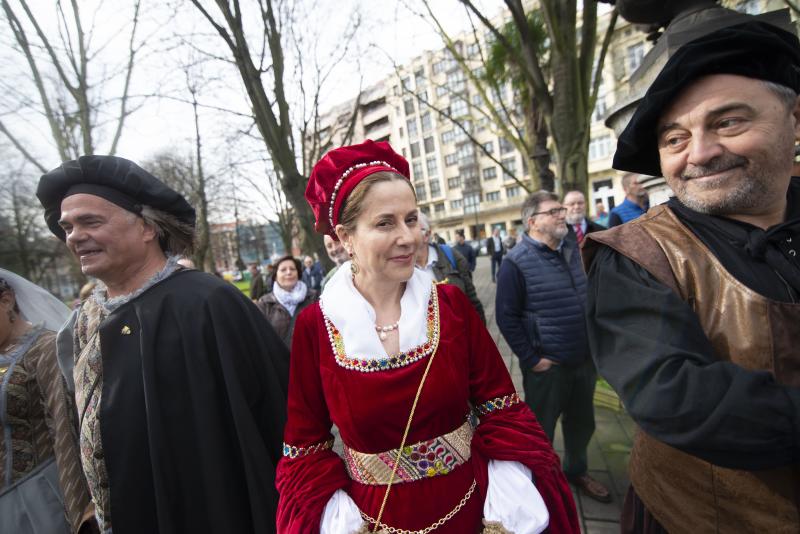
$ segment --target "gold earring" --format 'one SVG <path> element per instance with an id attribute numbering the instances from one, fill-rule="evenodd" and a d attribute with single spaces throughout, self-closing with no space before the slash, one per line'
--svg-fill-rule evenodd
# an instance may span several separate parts
<path id="1" fill-rule="evenodd" d="M 351 252 L 350 251 L 349 255 L 351 259 L 351 273 L 354 277 L 360 271 L 359 267 L 356 261 L 355 255 Z"/>

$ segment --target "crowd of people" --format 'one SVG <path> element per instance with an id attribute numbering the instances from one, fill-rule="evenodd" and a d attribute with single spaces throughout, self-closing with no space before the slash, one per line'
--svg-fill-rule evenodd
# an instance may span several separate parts
<path id="1" fill-rule="evenodd" d="M 284 256 L 265 273 L 252 264 L 249 293 L 180 261 L 192 248 L 196 212 L 181 195 L 131 161 L 115 156 L 83 156 L 42 175 L 37 192 L 49 228 L 69 249 L 93 283 L 72 309 L 16 274 L 0 269 L 0 533 L 396 533 L 579 533 L 580 525 L 570 486 L 601 503 L 613 500 L 612 491 L 590 476 L 587 447 L 595 429 L 593 395 L 598 372 L 614 387 L 638 428 L 629 466 L 631 483 L 621 514 L 622 533 L 795 532 L 800 528 L 797 469 L 800 368 L 797 327 L 800 322 L 800 178 L 793 177 L 795 144 L 800 137 L 800 44 L 794 35 L 759 21 L 713 31 L 681 47 L 663 66 L 619 139 L 613 165 L 625 173 L 623 203 L 590 222 L 583 192 L 535 192 L 521 206 L 524 233 L 504 240 L 497 229 L 486 240 L 492 279 L 496 284 L 494 319 L 522 369 L 523 392 L 517 392 L 487 325 L 488 315 L 475 290 L 476 252 L 459 233 L 453 246 L 441 242 L 418 207 L 407 161 L 387 143 L 368 141 L 331 150 L 312 169 L 305 195 L 333 266 L 326 274 L 313 257 Z M 675 194 L 665 205 L 649 207 L 640 176 L 663 176 Z M 563 463 L 551 446 L 559 418 L 564 438 Z"/>

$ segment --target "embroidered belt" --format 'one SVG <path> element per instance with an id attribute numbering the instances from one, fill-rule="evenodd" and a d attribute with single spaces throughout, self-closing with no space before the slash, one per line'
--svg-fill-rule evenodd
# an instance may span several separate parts
<path id="1" fill-rule="evenodd" d="M 444 435 L 403 447 L 399 459 L 399 463 L 394 479 L 394 483 L 410 482 L 436 476 L 448 474 L 456 467 L 467 462 L 471 455 L 470 444 L 474 431 L 468 420 L 455 430 Z M 398 449 L 372 454 L 362 453 L 345 446 L 344 457 L 346 468 L 352 480 L 369 485 L 385 485 L 389 483 L 393 467 L 398 455 Z"/>

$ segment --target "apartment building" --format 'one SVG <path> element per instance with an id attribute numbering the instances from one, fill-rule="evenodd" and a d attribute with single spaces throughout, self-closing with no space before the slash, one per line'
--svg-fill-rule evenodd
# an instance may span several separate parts
<path id="1" fill-rule="evenodd" d="M 361 93 L 352 139 L 356 142 L 367 138 L 388 141 L 409 160 L 412 180 L 421 210 L 429 216 L 437 232 L 448 241 L 454 240 L 456 230 L 463 230 L 468 239 L 483 239 L 498 227 L 503 235 L 524 230 L 519 212 L 527 191 L 517 182 L 530 183 L 530 173 L 525 159 L 510 141 L 502 136 L 488 114 L 483 98 L 446 48 L 425 52 L 399 68 L 397 72 Z M 621 173 L 611 168 L 616 142 L 614 131 L 604 125 L 609 113 L 619 101 L 628 97 L 630 79 L 652 46 L 646 35 L 619 17 L 607 55 L 592 122 L 589 149 L 589 210 L 594 213 L 596 201 L 601 201 L 608 210 L 622 201 Z M 353 114 L 354 98 L 332 110 L 323 117 L 323 134 L 331 139 L 330 147 L 338 146 Z M 477 37 L 470 31 L 459 36 L 455 44 L 461 55 L 480 69 L 479 57 L 493 37 L 488 31 Z M 736 0 L 723 3 L 728 7 L 751 14 L 784 7 L 782 0 Z M 652 205 L 665 201 L 671 193 L 661 177 L 645 178 Z M 517 99 L 508 83 L 489 96 L 495 104 L 501 102 L 514 113 Z M 609 22 L 609 12 L 598 19 L 598 35 L 602 37 Z M 502 163 L 501 167 L 487 153 Z"/>

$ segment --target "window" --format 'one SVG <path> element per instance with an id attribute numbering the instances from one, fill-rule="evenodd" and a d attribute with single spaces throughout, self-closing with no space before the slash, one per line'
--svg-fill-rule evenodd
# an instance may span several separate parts
<path id="1" fill-rule="evenodd" d="M 448 189 L 450 190 L 458 188 L 462 187 L 461 186 L 461 176 L 458 176 L 454 177 L 448 178 Z"/>
<path id="2" fill-rule="evenodd" d="M 482 171 L 484 181 L 485 180 L 491 180 L 496 179 L 497 175 L 497 171 L 496 167 L 491 167 L 487 168 L 484 168 Z"/>
<path id="3" fill-rule="evenodd" d="M 421 68 L 416 71 L 415 72 L 414 77 L 415 75 L 415 83 L 417 87 L 418 88 L 426 82 L 423 68 Z"/>
<path id="4" fill-rule="evenodd" d="M 454 141 L 459 142 L 468 139 L 467 132 L 471 132 L 471 121 L 463 121 L 460 125 L 460 127 L 454 128 Z"/>
<path id="5" fill-rule="evenodd" d="M 449 92 L 449 90 L 446 86 L 442 85 L 436 87 L 436 93 L 437 97 L 441 97 Z"/>
<path id="6" fill-rule="evenodd" d="M 471 143 L 464 143 L 459 145 L 456 153 L 460 161 L 473 159 L 475 152 L 474 145 Z"/>
<path id="7" fill-rule="evenodd" d="M 413 140 L 417 138 L 418 130 L 417 123 L 415 118 L 411 118 L 406 122 L 409 139 Z"/>
<path id="8" fill-rule="evenodd" d="M 460 117 L 467 114 L 467 110 L 468 108 L 467 103 L 464 99 L 460 98 L 456 98 L 452 100 L 450 108 L 450 115 L 455 118 Z"/>
<path id="9" fill-rule="evenodd" d="M 519 186 L 513 186 L 511 187 L 507 187 L 506 190 L 506 198 L 512 198 L 520 196 L 521 192 L 521 187 Z"/>
<path id="10" fill-rule="evenodd" d="M 454 130 L 451 129 L 442 133 L 441 138 L 441 142 L 442 144 L 446 144 L 451 143 L 454 139 Z"/>
<path id="11" fill-rule="evenodd" d="M 411 115 L 415 113 L 414 100 L 412 99 L 407 99 L 405 100 L 404 101 L 404 106 L 405 114 L 407 115 Z"/>
<path id="12" fill-rule="evenodd" d="M 403 77 L 401 80 L 401 86 L 404 90 L 409 91 L 410 91 L 411 87 L 411 82 L 410 77 Z"/>
<path id="13" fill-rule="evenodd" d="M 404 129 L 403 127 L 399 127 L 399 137 L 402 138 L 404 137 Z"/>
<path id="14" fill-rule="evenodd" d="M 505 158 L 505 159 L 501 160 L 503 167 L 509 171 L 507 172 L 504 171 L 504 180 L 512 180 L 513 178 L 510 173 L 516 173 L 517 169 L 516 164 L 516 157 Z"/>
<path id="15" fill-rule="evenodd" d="M 594 112 L 594 120 L 599 121 L 603 120 L 606 114 L 607 110 L 606 100 L 604 96 L 598 96 L 595 107 Z"/>
<path id="16" fill-rule="evenodd" d="M 500 199 L 500 193 L 499 191 L 496 191 L 492 192 L 488 192 L 486 195 L 486 201 L 488 202 L 492 202 L 499 201 Z"/>
<path id="17" fill-rule="evenodd" d="M 434 139 L 431 135 L 430 137 L 426 137 L 424 140 L 424 146 L 425 152 L 429 154 L 435 151 L 435 146 Z"/>
<path id="18" fill-rule="evenodd" d="M 450 72 L 447 76 L 447 85 L 452 92 L 458 92 L 464 90 L 465 86 L 465 78 L 463 73 L 460 69 Z"/>
<path id="19" fill-rule="evenodd" d="M 589 147 L 589 160 L 592 161 L 610 156 L 613 150 L 612 141 L 610 135 L 601 135 L 590 140 Z"/>
<path id="20" fill-rule="evenodd" d="M 499 137 L 498 140 L 500 153 L 505 154 L 510 152 L 514 150 L 513 144 L 509 141 L 503 137 Z"/>
<path id="21" fill-rule="evenodd" d="M 483 148 L 485 152 L 490 154 L 493 153 L 493 142 L 488 142 L 483 144 Z"/>
<path id="22" fill-rule="evenodd" d="M 430 205 L 420 206 L 420 211 L 425 214 L 425 215 L 430 216 Z"/>
<path id="23" fill-rule="evenodd" d="M 458 158 L 457 154 L 449 154 L 444 157 L 446 167 L 447 166 L 452 166 L 457 164 L 458 162 Z"/>
<path id="24" fill-rule="evenodd" d="M 433 75 L 438 74 L 447 70 L 448 65 L 448 61 L 445 59 L 438 61 L 433 64 Z"/>
<path id="25" fill-rule="evenodd" d="M 400 94 L 400 89 L 398 85 L 394 85 L 392 90 L 394 95 L 397 96 L 401 95 Z"/>
<path id="26" fill-rule="evenodd" d="M 430 113 L 426 111 L 421 117 L 422 131 L 425 132 L 429 131 L 432 127 L 432 118 Z"/>
<path id="27" fill-rule="evenodd" d="M 436 176 L 438 173 L 438 166 L 436 156 L 429 156 L 426 160 L 427 173 L 429 177 Z"/>
<path id="28" fill-rule="evenodd" d="M 473 106 L 477 107 L 481 106 L 483 101 L 481 95 L 477 93 L 472 97 L 472 102 Z"/>
<path id="29" fill-rule="evenodd" d="M 424 201 L 427 199 L 426 190 L 423 182 L 415 186 L 415 190 L 418 202 L 419 201 Z"/>
<path id="30" fill-rule="evenodd" d="M 640 65 L 645 53 L 643 41 L 627 47 L 626 53 L 626 65 L 629 73 L 635 71 Z"/>
<path id="31" fill-rule="evenodd" d="M 450 201 L 450 206 L 451 210 L 457 210 L 461 208 L 462 206 L 462 199 L 458 199 Z"/>
<path id="32" fill-rule="evenodd" d="M 474 192 L 463 196 L 464 206 L 464 213 L 473 213 L 477 211 L 479 207 L 481 196 L 480 192 Z"/>
<path id="33" fill-rule="evenodd" d="M 420 150 L 418 141 L 410 144 L 410 149 L 412 158 L 415 158 L 420 156 Z"/>
<path id="34" fill-rule="evenodd" d="M 419 180 L 423 178 L 423 173 L 422 166 L 421 162 L 415 160 L 412 164 L 412 176 L 414 180 Z"/>
<path id="35" fill-rule="evenodd" d="M 485 130 L 487 126 L 489 120 L 485 117 L 479 119 L 476 123 L 476 132 L 480 132 Z"/>
<path id="36" fill-rule="evenodd" d="M 480 51 L 479 44 L 477 43 L 473 43 L 469 45 L 468 44 L 466 51 L 467 56 L 472 57 L 478 55 Z"/>
<path id="37" fill-rule="evenodd" d="M 441 195 L 441 191 L 440 182 L 438 179 L 434 179 L 429 182 L 429 186 L 430 192 L 432 198 L 437 197 Z"/>
<path id="38" fill-rule="evenodd" d="M 434 211 L 436 215 L 440 215 L 444 214 L 445 210 L 445 203 L 441 202 L 434 205 Z"/>

